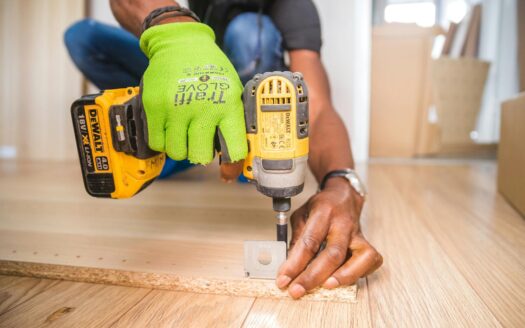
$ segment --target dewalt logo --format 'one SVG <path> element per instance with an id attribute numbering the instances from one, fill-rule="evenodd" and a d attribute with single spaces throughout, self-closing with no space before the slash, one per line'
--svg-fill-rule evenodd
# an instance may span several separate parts
<path id="1" fill-rule="evenodd" d="M 96 109 L 93 109 L 89 110 L 89 122 L 91 130 L 91 134 L 94 148 L 95 152 L 104 152 L 104 148 L 101 133 L 101 129 L 98 115 L 98 111 Z"/>

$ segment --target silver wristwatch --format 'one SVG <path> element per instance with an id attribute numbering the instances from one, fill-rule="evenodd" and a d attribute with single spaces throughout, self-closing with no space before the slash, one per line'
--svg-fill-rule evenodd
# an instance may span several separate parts
<path id="1" fill-rule="evenodd" d="M 326 174 L 321 183 L 318 190 L 323 190 L 328 179 L 335 177 L 342 177 L 348 180 L 351 186 L 361 197 L 366 198 L 367 192 L 364 183 L 360 179 L 356 172 L 354 170 L 347 168 L 348 169 L 336 170 L 332 171 Z"/>

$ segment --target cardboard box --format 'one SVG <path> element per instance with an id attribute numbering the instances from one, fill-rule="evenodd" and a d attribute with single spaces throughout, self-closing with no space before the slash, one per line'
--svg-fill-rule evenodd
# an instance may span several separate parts
<path id="1" fill-rule="evenodd" d="M 429 137 L 438 132 L 427 126 L 427 117 L 428 109 L 431 105 L 430 68 L 432 47 L 435 36 L 444 32 L 439 28 L 424 28 L 409 24 L 387 24 L 374 27 L 372 43 L 371 84 L 370 157 L 412 157 L 427 152 L 429 148 L 436 148 L 432 141 L 437 139 Z"/>
<path id="2" fill-rule="evenodd" d="M 501 119 L 500 142 L 498 152 L 498 189 L 509 202 L 516 209 L 525 217 L 525 93 L 522 93 L 515 98 L 507 101 L 502 104 Z"/>

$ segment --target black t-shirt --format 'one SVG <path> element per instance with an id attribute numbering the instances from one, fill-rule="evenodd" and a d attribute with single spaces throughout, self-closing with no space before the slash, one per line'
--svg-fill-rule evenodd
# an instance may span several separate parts
<path id="1" fill-rule="evenodd" d="M 321 41 L 320 22 L 317 10 L 311 0 L 189 0 L 190 7 L 201 19 L 205 23 L 209 25 L 215 30 L 218 44 L 222 45 L 224 32 L 229 22 L 237 15 L 243 12 L 263 12 L 264 14 L 269 15 L 281 33 L 283 38 L 283 46 L 286 50 L 299 49 L 306 49 L 319 52 L 321 47 Z"/>

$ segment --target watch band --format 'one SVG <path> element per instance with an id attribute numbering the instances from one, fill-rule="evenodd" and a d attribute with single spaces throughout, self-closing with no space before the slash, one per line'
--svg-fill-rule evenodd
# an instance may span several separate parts
<path id="1" fill-rule="evenodd" d="M 353 169 L 347 168 L 348 169 L 335 170 L 327 173 L 324 178 L 323 178 L 319 187 L 319 191 L 323 190 L 325 186 L 328 179 L 335 177 L 342 177 L 346 179 L 350 185 L 361 197 L 365 198 L 367 193 L 364 185 L 359 178 L 357 174 Z"/>
<path id="2" fill-rule="evenodd" d="M 346 179 L 346 175 L 349 173 L 354 171 L 350 169 L 342 169 L 340 170 L 334 170 L 327 173 L 322 180 L 319 186 L 319 190 L 323 190 L 325 186 L 328 179 L 336 177 L 345 177 Z"/>
<path id="3" fill-rule="evenodd" d="M 194 12 L 187 8 L 182 7 L 177 5 L 172 5 L 174 6 L 169 6 L 158 8 L 152 11 L 144 20 L 142 28 L 142 33 L 151 26 L 156 25 L 154 21 L 163 15 L 169 13 L 165 18 L 170 17 L 176 17 L 185 16 L 190 17 L 196 21 L 201 22 L 198 16 Z"/>

